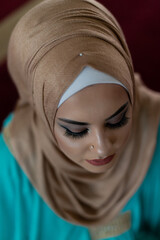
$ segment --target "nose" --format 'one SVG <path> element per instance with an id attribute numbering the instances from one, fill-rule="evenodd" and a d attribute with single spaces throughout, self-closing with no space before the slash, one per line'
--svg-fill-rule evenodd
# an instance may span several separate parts
<path id="1" fill-rule="evenodd" d="M 102 131 L 95 131 L 92 144 L 90 145 L 94 145 L 94 151 L 95 151 L 98 158 L 101 159 L 99 158 L 104 158 L 108 156 L 110 154 L 111 154 L 112 143 L 109 137 L 108 135 L 107 137 L 107 133 L 106 135 L 103 129 Z"/>

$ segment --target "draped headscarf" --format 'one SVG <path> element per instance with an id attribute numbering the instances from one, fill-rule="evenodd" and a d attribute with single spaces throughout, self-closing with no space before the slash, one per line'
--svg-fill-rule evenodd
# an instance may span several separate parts
<path id="1" fill-rule="evenodd" d="M 135 76 L 129 51 L 121 29 L 114 17 L 104 6 L 94 0 L 46 0 L 32 9 L 19 21 L 14 30 L 11 37 L 8 50 L 8 66 L 11 76 L 17 87 L 20 96 L 15 109 L 13 119 L 8 127 L 4 131 L 9 147 L 17 161 L 41 196 L 44 200 L 59 216 L 68 221 L 79 225 L 90 226 L 102 225 L 107 223 L 116 216 L 135 192 L 142 182 L 150 165 L 156 142 L 157 130 L 159 121 L 160 99 L 159 95 L 148 89 L 138 80 L 135 81 Z M 122 83 L 127 89 L 131 100 L 133 111 L 133 125 L 131 134 L 127 144 L 118 161 L 107 171 L 103 173 L 93 173 L 86 170 L 69 159 L 64 155 L 57 145 L 53 130 L 56 111 L 61 96 L 79 74 L 85 66 L 90 66 L 113 77 Z"/>

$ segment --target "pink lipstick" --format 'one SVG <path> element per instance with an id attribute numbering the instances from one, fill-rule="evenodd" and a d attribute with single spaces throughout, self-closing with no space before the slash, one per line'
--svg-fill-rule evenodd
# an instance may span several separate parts
<path id="1" fill-rule="evenodd" d="M 87 160 L 86 161 L 91 164 L 97 166 L 99 166 L 107 164 L 110 162 L 111 162 L 111 161 L 113 158 L 115 154 L 114 154 L 112 155 L 111 155 L 103 159 L 99 159 Z"/>

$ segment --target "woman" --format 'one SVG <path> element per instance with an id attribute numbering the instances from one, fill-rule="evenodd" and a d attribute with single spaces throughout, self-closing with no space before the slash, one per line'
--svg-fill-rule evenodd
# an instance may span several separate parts
<path id="1" fill-rule="evenodd" d="M 9 45 L 8 54 L 8 68 L 19 92 L 20 98 L 13 114 L 4 128 L 1 138 L 2 171 L 1 178 L 1 200 L 0 233 L 2 239 L 38 239 L 82 239 L 145 239 L 159 239 L 160 233 L 159 229 L 160 217 L 159 209 L 157 207 L 160 197 L 159 192 L 160 180 L 157 171 L 160 158 L 158 146 L 160 139 L 158 130 L 160 111 L 160 96 L 146 88 L 141 82 L 138 75 L 135 76 L 129 51 L 122 32 L 116 20 L 107 9 L 94 0 L 47 0 L 38 5 L 30 11 L 19 21 L 12 34 Z M 9 232 L 6 228 L 8 221 L 11 227 Z M 151 199 L 155 204 L 150 208 Z"/>

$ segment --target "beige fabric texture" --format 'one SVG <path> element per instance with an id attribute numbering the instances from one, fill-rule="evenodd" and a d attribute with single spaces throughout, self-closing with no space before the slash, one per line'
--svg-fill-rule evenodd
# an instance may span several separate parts
<path id="1" fill-rule="evenodd" d="M 8 66 L 11 76 L 17 87 L 20 97 L 15 109 L 12 122 L 4 132 L 8 138 L 10 148 L 17 161 L 41 196 L 54 212 L 64 219 L 75 224 L 87 226 L 101 226 L 108 223 L 116 217 L 141 184 L 146 174 L 151 162 L 155 146 L 160 112 L 160 98 L 159 94 L 147 89 L 139 79 L 139 75 L 135 77 L 130 54 L 124 37 L 120 27 L 116 20 L 106 8 L 94 0 L 46 0 L 29 11 L 18 23 L 12 33 L 8 50 Z M 66 89 L 74 80 L 85 66 L 91 66 L 114 77 L 127 87 L 133 107 L 133 126 L 131 134 L 125 149 L 116 163 L 104 173 L 93 173 L 84 169 L 66 157 L 58 147 L 53 132 L 55 116 L 59 100 Z M 78 55 L 83 52 L 82 58 Z"/>

